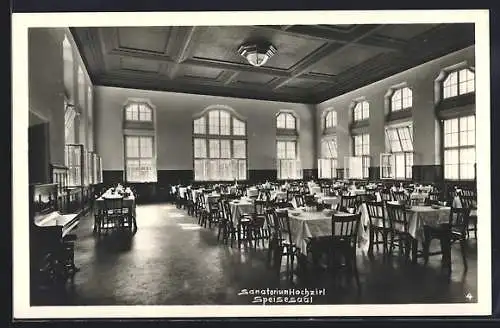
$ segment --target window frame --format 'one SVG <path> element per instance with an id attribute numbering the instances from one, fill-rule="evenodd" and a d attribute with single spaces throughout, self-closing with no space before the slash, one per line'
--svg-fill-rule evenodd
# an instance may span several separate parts
<path id="1" fill-rule="evenodd" d="M 385 127 L 386 147 L 387 145 L 390 151 L 380 154 L 380 179 L 388 179 L 409 180 L 413 179 L 413 174 L 412 169 L 414 161 L 413 128 L 412 124 L 405 124 L 401 126 L 391 126 Z M 404 177 L 398 176 L 397 166 L 397 157 L 402 155 L 404 163 L 403 167 L 405 168 Z M 397 136 L 397 141 L 399 146 L 399 150 L 394 150 L 391 142 L 396 140 L 391 139 L 389 131 L 395 131 Z M 389 157 L 390 166 L 382 165 L 384 157 Z M 402 138 L 401 134 L 402 131 L 406 131 L 409 139 Z M 408 141 L 411 146 L 411 150 L 406 149 L 402 144 L 408 145 L 408 143 L 402 141 Z M 384 169 L 388 169 L 389 167 L 391 174 L 389 175 L 385 175 Z M 411 165 L 409 165 L 409 158 L 411 154 Z"/>
<path id="2" fill-rule="evenodd" d="M 277 130 L 292 131 L 298 131 L 298 121 L 296 116 L 294 113 L 287 111 L 281 111 L 277 113 L 275 120 L 276 128 Z M 278 124 L 278 119 L 283 115 L 284 117 L 285 127 L 279 127 Z M 292 129 L 292 127 L 288 127 L 288 117 L 292 117 L 293 119 L 294 125 Z"/>
<path id="3" fill-rule="evenodd" d="M 352 122 L 359 122 L 364 121 L 369 119 L 370 115 L 370 105 L 368 101 L 366 100 L 359 100 L 355 102 L 354 101 L 354 106 L 352 108 L 352 113 L 351 111 L 352 118 Z M 356 113 L 360 113 L 357 116 Z"/>
<path id="4" fill-rule="evenodd" d="M 337 178 L 338 158 L 338 148 L 337 139 L 336 135 L 326 137 L 322 138 L 320 145 L 320 152 L 321 156 L 318 160 L 318 177 L 321 179 L 333 179 Z M 325 155 L 323 152 L 323 143 L 327 142 L 325 143 L 333 142 L 335 150 L 333 153 L 331 148 L 328 146 L 329 151 L 329 155 Z M 324 171 L 323 167 L 323 163 L 328 163 L 329 169 L 329 174 L 324 174 Z"/>
<path id="5" fill-rule="evenodd" d="M 477 171 L 476 167 L 477 163 L 477 136 L 476 131 L 477 127 L 476 120 L 476 114 L 470 115 L 462 115 L 455 117 L 447 119 L 443 119 L 441 122 L 442 126 L 442 157 L 443 173 L 443 177 L 445 181 L 475 181 L 477 178 Z M 466 163 L 461 162 L 461 158 L 460 153 L 463 150 L 469 150 L 473 148 L 475 153 L 474 172 L 474 177 L 465 179 L 461 177 L 461 166 Z M 461 131 L 460 126 L 460 122 L 462 118 L 467 118 L 470 117 L 474 117 L 474 145 L 460 145 Z M 447 150 L 456 150 L 458 153 L 458 162 L 455 164 L 447 164 L 450 165 L 456 165 L 458 178 L 446 178 L 446 159 L 445 154 Z M 445 127 L 445 121 L 449 121 L 457 119 L 457 146 L 445 146 L 445 138 L 446 134 Z"/>
<path id="6" fill-rule="evenodd" d="M 470 94 L 475 93 L 476 89 L 475 71 L 472 67 L 468 66 L 466 67 L 462 67 L 447 71 L 445 75 L 440 84 L 441 98 L 443 100 L 451 99 L 462 96 Z M 473 90 L 462 93 L 460 91 L 460 86 L 461 82 L 460 73 L 463 71 L 467 71 L 467 74 L 473 73 Z M 453 87 L 456 88 L 456 94 L 452 96 L 445 97 L 445 90 L 447 87 L 445 84 L 452 74 L 456 74 L 456 85 L 452 84 Z M 468 79 L 463 83 L 467 83 Z"/>
<path id="7" fill-rule="evenodd" d="M 326 111 L 325 112 L 323 120 L 323 129 L 326 130 L 336 128 L 338 122 L 337 111 L 333 109 L 330 109 Z M 332 124 L 329 126 L 330 122 Z"/>
<path id="8" fill-rule="evenodd" d="M 124 122 L 129 123 L 149 124 L 153 124 L 154 122 L 154 110 L 152 106 L 147 102 L 143 101 L 131 101 L 133 102 L 128 102 L 124 107 Z M 128 109 L 132 106 L 137 106 L 137 112 L 136 110 L 137 119 L 132 119 L 128 118 Z M 147 108 L 149 111 L 150 118 L 149 120 L 145 120 L 141 119 L 141 107 Z"/>
<path id="9" fill-rule="evenodd" d="M 362 179 L 369 179 L 369 168 L 371 163 L 370 146 L 370 133 L 361 133 L 357 134 L 352 134 L 352 151 L 353 157 L 362 157 Z M 362 148 L 361 154 L 358 154 L 356 150 L 357 150 L 356 140 L 358 140 L 361 139 L 361 150 Z M 365 146 L 369 147 L 366 153 L 365 151 Z"/>
<path id="10" fill-rule="evenodd" d="M 247 121 L 226 108 L 213 108 L 206 111 L 192 119 L 192 126 L 193 172 L 193 177 L 194 181 L 199 182 L 230 181 L 239 181 L 248 180 L 249 169 L 248 166 L 248 139 L 247 134 L 248 132 Z M 196 178 L 196 166 L 198 162 L 205 166 L 204 170 L 208 170 L 211 161 L 227 161 L 231 160 L 232 172 L 233 176 L 226 179 L 211 179 L 207 171 L 205 173 L 205 179 Z M 220 134 L 221 130 L 221 126 L 220 111 L 229 114 L 229 134 Z M 218 117 L 218 128 L 219 134 L 210 133 L 210 113 L 215 111 L 219 112 Z M 199 157 L 195 156 L 195 139 L 205 140 L 205 157 Z M 245 147 L 245 158 L 235 157 L 234 141 L 244 141 Z M 219 157 L 215 158 L 211 157 L 210 150 L 210 140 L 219 140 Z M 222 142 L 224 140 L 228 140 L 230 145 L 230 157 L 220 158 Z M 235 134 L 235 120 L 244 124 L 244 135 L 239 134 Z M 203 118 L 204 133 L 195 132 L 196 122 Z M 240 177 L 240 166 L 244 163 L 245 169 L 245 177 Z M 222 164 L 219 162 L 219 171 Z"/>
<path id="11" fill-rule="evenodd" d="M 156 140 L 156 136 L 154 135 L 144 134 L 124 133 L 123 137 L 124 149 L 124 180 L 128 183 L 152 183 L 157 182 L 157 163 Z M 129 179 L 128 168 L 128 160 L 139 160 L 139 167 L 141 167 L 140 163 L 142 159 L 143 160 L 151 160 L 151 168 L 152 176 L 151 180 L 144 181 L 132 180 Z M 138 138 L 138 147 L 139 157 L 129 157 L 127 151 L 127 138 Z M 141 138 L 151 138 L 151 145 L 152 157 L 142 157 L 140 153 L 141 143 Z"/>
<path id="12" fill-rule="evenodd" d="M 389 112 L 392 113 L 399 112 L 407 110 L 410 110 L 413 106 L 413 91 L 409 86 L 405 85 L 392 89 L 392 91 L 389 98 Z M 400 102 L 401 108 L 395 109 L 394 104 L 395 103 L 394 98 L 395 97 L 397 92 L 400 92 L 400 99 L 398 99 L 399 104 Z M 404 100 L 406 99 L 410 99 L 410 105 L 406 107 L 404 107 Z M 405 91 L 409 92 L 409 95 L 405 98 L 404 94 Z"/>
<path id="13" fill-rule="evenodd" d="M 301 180 L 303 176 L 300 157 L 299 148 L 299 142 L 297 139 L 281 138 L 278 137 L 276 141 L 276 159 L 277 163 L 276 167 L 277 171 L 277 181 L 294 180 Z M 287 156 L 284 158 L 279 158 L 278 147 L 279 143 L 285 143 L 285 154 L 289 154 L 287 144 L 293 143 L 294 147 L 294 153 L 295 157 L 291 158 Z M 295 174 L 291 174 L 288 171 L 285 177 L 283 172 L 284 168 L 289 169 L 288 165 L 295 168 Z"/>

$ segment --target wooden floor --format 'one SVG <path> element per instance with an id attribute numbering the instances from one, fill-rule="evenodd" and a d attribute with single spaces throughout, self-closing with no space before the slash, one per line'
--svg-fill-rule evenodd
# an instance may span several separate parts
<path id="1" fill-rule="evenodd" d="M 32 305 L 207 305 L 250 304 L 252 296 L 237 296 L 240 289 L 305 287 L 312 288 L 326 288 L 326 295 L 314 297 L 313 304 L 394 304 L 417 303 L 456 303 L 475 302 L 477 293 L 477 267 L 476 244 L 474 240 L 469 243 L 468 270 L 464 271 L 458 246 L 452 250 L 453 272 L 450 282 L 441 269 L 440 256 L 433 257 L 425 267 L 420 259 L 417 265 L 401 262 L 396 254 L 390 262 L 384 262 L 380 253 L 371 259 L 361 250 L 358 255 L 361 288 L 359 293 L 354 282 L 347 281 L 334 288 L 332 277 L 327 273 L 315 275 L 312 279 L 296 278 L 292 284 L 285 276 L 285 260 L 282 267 L 283 274 L 279 276 L 270 268 L 266 266 L 266 253 L 265 249 L 232 248 L 218 242 L 216 229 L 211 230 L 198 226 L 197 219 L 187 215 L 186 211 L 177 209 L 173 204 L 155 204 L 137 206 L 138 232 L 132 236 L 121 234 L 97 238 L 92 232 L 92 217 L 84 217 L 76 231 L 78 238 L 75 254 L 75 261 L 80 270 L 76 275 L 73 283 L 68 283 L 65 290 L 41 292 L 32 299 Z"/>

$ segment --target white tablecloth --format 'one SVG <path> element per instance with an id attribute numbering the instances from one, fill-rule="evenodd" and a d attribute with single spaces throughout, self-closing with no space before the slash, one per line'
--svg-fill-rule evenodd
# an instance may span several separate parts
<path id="1" fill-rule="evenodd" d="M 123 206 L 129 209 L 134 217 L 136 216 L 136 208 L 135 197 L 133 193 L 131 193 L 128 197 L 124 197 L 123 200 Z M 105 204 L 104 198 L 109 198 L 116 197 L 107 192 L 100 197 L 96 199 L 95 206 L 96 210 L 104 210 Z"/>
<path id="2" fill-rule="evenodd" d="M 242 215 L 252 213 L 254 210 L 254 205 L 251 201 L 247 200 L 240 200 L 238 201 L 232 201 L 228 204 L 230 204 L 231 213 L 233 222 L 233 224 L 237 224 L 239 220 Z"/>
<path id="3" fill-rule="evenodd" d="M 306 238 L 326 236 L 332 236 L 332 222 L 331 224 L 332 217 L 331 215 L 327 215 L 323 212 L 308 212 L 297 210 L 293 211 L 289 211 L 290 223 L 290 228 L 293 242 L 300 248 L 302 253 L 306 256 L 307 248 L 306 250 L 307 244 Z M 362 241 L 368 238 L 364 229 L 365 221 L 368 218 L 362 215 L 359 226 L 358 235 L 358 241 Z M 300 211 L 300 216 L 295 216 L 290 213 L 294 212 Z"/>
<path id="4" fill-rule="evenodd" d="M 313 186 L 309 188 L 310 192 L 310 194 L 320 194 L 321 192 L 321 187 L 319 186 Z"/>
<path id="5" fill-rule="evenodd" d="M 335 196 L 331 196 L 317 195 L 316 200 L 317 198 L 318 203 L 320 203 L 330 205 L 330 208 L 336 208 L 337 206 L 340 202 L 340 197 Z"/>
<path id="6" fill-rule="evenodd" d="M 285 191 L 271 191 L 271 199 L 274 200 L 281 200 L 286 199 L 287 195 L 287 192 Z"/>

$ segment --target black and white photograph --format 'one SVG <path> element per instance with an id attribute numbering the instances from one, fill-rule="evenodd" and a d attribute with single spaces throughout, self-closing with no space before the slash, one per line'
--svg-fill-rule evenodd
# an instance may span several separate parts
<path id="1" fill-rule="evenodd" d="M 491 315 L 491 284 L 489 18 L 487 10 L 407 11 L 347 12 L 103 13 L 13 14 L 13 130 L 14 208 L 13 243 L 14 313 L 29 318 L 273 316 Z"/>

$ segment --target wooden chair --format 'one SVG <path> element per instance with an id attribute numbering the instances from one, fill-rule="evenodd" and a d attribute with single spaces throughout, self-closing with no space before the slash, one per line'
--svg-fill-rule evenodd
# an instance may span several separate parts
<path id="1" fill-rule="evenodd" d="M 398 201 L 408 201 L 409 199 L 409 195 L 406 194 L 405 191 L 392 191 L 392 196 L 393 200 Z"/>
<path id="2" fill-rule="evenodd" d="M 376 245 L 378 252 L 379 246 L 381 243 L 383 246 L 383 253 L 387 255 L 389 248 L 389 237 L 392 231 L 389 219 L 385 212 L 385 207 L 383 202 L 367 202 L 366 204 L 369 217 L 370 244 L 368 251 L 369 254 L 373 255 L 373 246 Z M 379 235 L 383 236 L 380 242 L 379 240 Z"/>
<path id="3" fill-rule="evenodd" d="M 399 247 L 400 254 L 404 255 L 407 261 L 410 259 L 410 253 L 411 253 L 413 262 L 416 263 L 416 259 L 418 254 L 417 249 L 418 245 L 417 240 L 412 237 L 409 232 L 409 222 L 406 210 L 404 205 L 394 204 L 386 204 L 391 230 L 391 236 L 390 241 L 389 254 L 392 254 L 395 245 Z"/>
<path id="4" fill-rule="evenodd" d="M 470 237 L 470 232 L 474 232 L 474 238 L 477 239 L 477 215 L 470 215 L 471 210 L 477 210 L 477 198 L 474 196 L 466 193 L 464 194 L 460 194 L 459 197 L 462 209 L 463 208 L 468 208 L 469 210 L 469 214 L 467 230 L 466 231 L 467 235 L 467 239 L 471 238 Z"/>
<path id="5" fill-rule="evenodd" d="M 111 229 L 121 227 L 123 220 L 123 196 L 118 198 L 104 198 L 104 205 L 103 218 L 101 221 L 101 228 L 100 230 L 104 229 L 107 231 Z"/>
<path id="6" fill-rule="evenodd" d="M 424 226 L 424 232 L 423 255 L 426 265 L 428 262 L 429 256 L 438 255 L 443 255 L 443 264 L 445 264 L 451 274 L 451 247 L 454 242 L 459 242 L 460 244 L 464 268 L 467 271 L 467 259 L 466 255 L 467 247 L 467 231 L 470 208 L 460 208 L 452 207 L 450 211 L 449 222 L 436 227 Z M 437 252 L 430 252 L 430 244 L 433 239 L 438 239 L 441 243 L 441 250 Z"/>
<path id="7" fill-rule="evenodd" d="M 359 274 L 357 267 L 356 250 L 361 213 L 347 215 L 343 214 L 334 214 L 331 221 L 332 225 L 332 234 L 330 242 L 329 255 L 329 267 L 334 270 L 336 276 L 338 270 L 345 269 L 353 273 L 358 288 L 360 287 Z"/>
<path id="8" fill-rule="evenodd" d="M 347 212 L 351 211 L 356 212 L 357 212 L 359 203 L 358 198 L 356 195 L 342 195 L 337 209 L 340 211 Z"/>
<path id="9" fill-rule="evenodd" d="M 270 244 L 274 244 L 269 248 L 273 250 L 275 263 L 274 264 L 279 272 L 283 256 L 286 257 L 287 274 L 288 274 L 291 281 L 293 279 L 294 259 L 300 254 L 300 250 L 294 242 L 293 243 L 290 226 L 290 219 L 287 211 L 278 212 L 274 211 L 272 217 L 274 221 L 271 227 L 273 231 L 271 232 L 272 240 L 270 240 Z"/>

